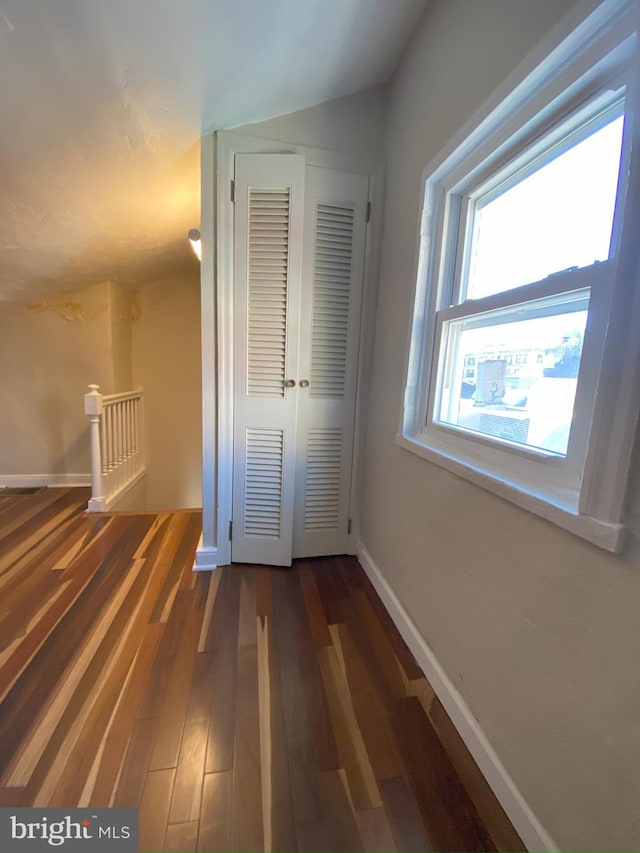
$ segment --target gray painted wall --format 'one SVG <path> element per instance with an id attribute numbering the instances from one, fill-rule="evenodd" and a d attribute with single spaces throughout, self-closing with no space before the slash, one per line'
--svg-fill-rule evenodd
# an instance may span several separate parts
<path id="1" fill-rule="evenodd" d="M 266 139 L 280 140 L 288 143 L 367 156 L 374 160 L 383 157 L 384 145 L 384 133 L 388 95 L 388 86 L 384 85 L 372 88 L 356 94 L 331 100 L 320 105 L 265 121 L 234 128 L 234 132 Z"/>
<path id="2" fill-rule="evenodd" d="M 366 449 L 362 540 L 484 730 L 507 769 L 540 820 L 563 849 L 637 849 L 640 845 L 640 681 L 637 677 L 640 630 L 640 543 L 635 532 L 622 556 L 611 555 L 396 446 L 415 273 L 421 171 L 519 62 L 574 4 L 568 0 L 481 0 L 433 0 L 396 74 L 390 96 L 387 189 L 379 299 Z M 640 471 L 632 476 L 630 510 L 632 531 L 640 531 Z"/>

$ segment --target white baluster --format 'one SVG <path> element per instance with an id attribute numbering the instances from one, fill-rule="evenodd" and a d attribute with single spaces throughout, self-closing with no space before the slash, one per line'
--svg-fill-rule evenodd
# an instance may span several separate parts
<path id="1" fill-rule="evenodd" d="M 123 462 L 124 458 L 123 449 L 123 405 L 121 400 L 117 404 L 117 434 L 118 454 L 117 458 L 118 472 L 118 490 L 124 485 L 124 467 Z"/>
<path id="2" fill-rule="evenodd" d="M 126 461 L 127 481 L 131 479 L 133 474 L 132 463 L 132 456 L 131 413 L 132 402 L 130 399 L 125 402 L 125 433 L 126 437 L 125 454 Z"/>
<path id="3" fill-rule="evenodd" d="M 111 404 L 105 404 L 105 417 L 104 424 L 106 436 L 107 456 L 106 495 L 107 499 L 113 491 L 113 408 Z"/>
<path id="4" fill-rule="evenodd" d="M 137 437 L 139 453 L 139 466 L 141 470 L 145 468 L 147 463 L 146 450 L 145 417 L 144 396 L 141 388 L 138 400 L 137 425 Z"/>
<path id="5" fill-rule="evenodd" d="M 94 512 L 103 510 L 105 501 L 102 467 L 100 427 L 103 411 L 103 397 L 99 392 L 99 385 L 89 385 L 89 391 L 84 398 L 84 405 L 85 413 L 90 419 L 91 457 L 91 470 L 92 494 L 88 504 L 88 510 Z"/>

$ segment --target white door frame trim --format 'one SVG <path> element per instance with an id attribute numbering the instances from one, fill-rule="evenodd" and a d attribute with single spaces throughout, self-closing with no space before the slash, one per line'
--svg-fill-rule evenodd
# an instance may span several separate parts
<path id="1" fill-rule="evenodd" d="M 233 290 L 233 236 L 234 206 L 231 200 L 231 182 L 234 176 L 234 158 L 236 153 L 285 153 L 304 154 L 307 164 L 367 175 L 370 180 L 369 197 L 372 212 L 367 230 L 358 372 L 352 485 L 350 502 L 352 525 L 349 550 L 355 555 L 359 531 L 360 459 L 367 406 L 377 289 L 377 276 L 382 219 L 383 169 L 380 163 L 365 157 L 318 149 L 219 130 L 213 136 L 203 138 L 203 182 L 207 179 L 209 191 L 203 187 L 201 230 L 205 247 L 207 241 L 213 248 L 208 261 L 204 250 L 202 271 L 203 401 L 217 401 L 217 413 L 214 417 L 215 431 L 211 421 L 203 424 L 203 550 L 215 548 L 217 566 L 228 565 L 231 560 L 231 543 L 228 537 L 229 523 L 232 517 L 233 451 L 233 345 L 234 341 Z M 209 192 L 213 203 L 207 213 Z M 206 411 L 210 418 L 212 406 L 206 405 Z"/>

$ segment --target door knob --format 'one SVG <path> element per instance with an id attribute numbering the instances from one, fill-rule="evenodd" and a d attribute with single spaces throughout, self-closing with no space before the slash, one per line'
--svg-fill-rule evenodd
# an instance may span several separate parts
<path id="1" fill-rule="evenodd" d="M 286 380 L 284 384 L 286 388 L 291 388 L 295 387 L 296 383 L 296 381 L 292 379 L 288 379 L 290 380 Z"/>
<path id="2" fill-rule="evenodd" d="M 309 387 L 310 383 L 309 380 L 305 379 L 299 381 L 299 383 L 300 387 L 305 388 Z"/>

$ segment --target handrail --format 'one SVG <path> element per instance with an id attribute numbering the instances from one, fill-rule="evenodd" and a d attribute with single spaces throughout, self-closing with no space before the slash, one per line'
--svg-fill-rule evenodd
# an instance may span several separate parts
<path id="1" fill-rule="evenodd" d="M 106 511 L 142 477 L 146 469 L 144 434 L 144 402 L 143 389 L 102 396 L 99 386 L 92 384 L 84 398 L 85 413 L 90 417 L 92 494 L 88 504 L 88 512 Z"/>
<path id="2" fill-rule="evenodd" d="M 129 399 L 134 399 L 140 396 L 143 391 L 142 387 L 132 391 L 117 393 L 109 395 L 102 395 L 104 404 L 116 402 Z M 94 387 L 98 388 L 100 386 L 89 386 L 90 389 Z"/>

